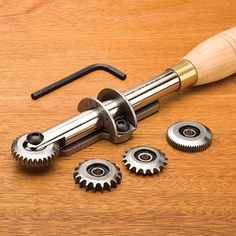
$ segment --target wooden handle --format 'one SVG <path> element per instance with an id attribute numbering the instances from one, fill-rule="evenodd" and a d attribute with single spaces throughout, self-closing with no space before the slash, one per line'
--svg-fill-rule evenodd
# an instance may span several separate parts
<path id="1" fill-rule="evenodd" d="M 183 59 L 188 61 L 195 67 L 197 74 L 197 79 L 194 85 L 199 85 L 208 83 L 223 79 L 235 73 L 236 73 L 236 27 L 233 27 L 210 38 L 200 44 L 191 51 L 186 55 L 185 55 Z"/>

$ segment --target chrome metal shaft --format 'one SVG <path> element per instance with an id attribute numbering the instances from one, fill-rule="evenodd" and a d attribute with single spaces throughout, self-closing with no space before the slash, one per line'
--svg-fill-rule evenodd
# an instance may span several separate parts
<path id="1" fill-rule="evenodd" d="M 63 140 L 65 145 L 71 144 L 75 141 L 88 135 L 101 128 L 98 123 L 99 117 L 98 111 L 94 109 L 79 114 L 43 132 L 44 140 L 36 148 L 43 148 L 48 145 L 56 141 Z M 170 70 L 169 70 L 154 78 L 147 82 L 146 82 L 127 91 L 123 93 L 135 111 L 149 104 L 170 93 L 179 89 L 180 85 L 180 80 L 176 73 Z M 119 102 L 110 100 L 104 103 L 110 112 L 113 117 L 119 113 Z"/>

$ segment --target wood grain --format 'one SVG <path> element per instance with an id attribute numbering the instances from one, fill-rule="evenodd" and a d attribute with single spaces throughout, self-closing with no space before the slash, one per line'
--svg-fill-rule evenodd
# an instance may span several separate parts
<path id="1" fill-rule="evenodd" d="M 184 90 L 161 99 L 161 109 L 159 113 L 141 122 L 132 139 L 125 144 L 115 145 L 104 140 L 67 158 L 59 159 L 48 171 L 40 172 L 25 171 L 11 159 L 10 146 L 15 137 L 33 130 L 43 130 L 75 114 L 78 101 L 87 96 L 95 96 L 103 87 L 115 87 L 123 91 L 161 72 L 166 68 L 178 62 L 189 50 L 208 37 L 235 25 L 236 2 L 227 0 L 221 1 L 188 1 L 176 0 L 156 1 L 152 0 L 128 1 L 109 0 L 99 1 L 51 1 L 47 0 L 21 1 L 0 1 L 0 76 L 0 102 L 1 106 L 0 125 L 1 129 L 0 150 L 1 158 L 0 213 L 0 235 L 232 235 L 236 235 L 236 150 L 235 146 L 236 140 L 236 90 L 235 75 L 213 84 Z M 122 184 L 115 190 L 109 193 L 94 194 L 81 190 L 74 184 L 72 176 L 74 167 L 80 162 L 93 157 L 109 159 L 121 167 L 123 174 Z M 212 131 L 214 135 L 213 143 L 208 150 L 195 154 L 182 153 L 173 149 L 166 143 L 165 136 L 168 125 L 180 120 L 195 120 L 207 125 Z M 150 145 L 159 148 L 166 153 L 169 159 L 168 168 L 159 176 L 148 177 L 136 176 L 127 171 L 121 160 L 121 156 L 126 149 L 138 145 Z M 37 101 L 31 101 L 30 93 L 83 67 L 96 62 L 102 62 L 111 64 L 127 73 L 128 77 L 126 81 L 120 81 L 104 72 L 96 72 L 57 91 Z"/>
<path id="2" fill-rule="evenodd" d="M 196 69 L 198 76 L 197 82 L 193 85 L 200 85 L 220 80 L 220 79 L 228 77 L 236 73 L 236 26 L 224 31 L 207 39 L 198 45 L 184 56 L 184 58 L 192 63 Z"/>

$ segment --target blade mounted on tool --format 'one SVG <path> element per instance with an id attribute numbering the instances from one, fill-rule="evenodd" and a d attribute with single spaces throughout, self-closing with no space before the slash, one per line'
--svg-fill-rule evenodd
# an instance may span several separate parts
<path id="1" fill-rule="evenodd" d="M 12 152 L 13 158 L 21 164 L 25 166 L 32 167 L 43 167 L 48 166 L 51 162 L 52 164 L 54 157 L 58 156 L 58 148 L 57 144 L 51 144 L 45 147 L 44 149 L 40 150 L 27 149 L 26 147 L 27 143 L 27 134 L 21 136 L 14 140 L 12 144 L 11 150 Z"/>

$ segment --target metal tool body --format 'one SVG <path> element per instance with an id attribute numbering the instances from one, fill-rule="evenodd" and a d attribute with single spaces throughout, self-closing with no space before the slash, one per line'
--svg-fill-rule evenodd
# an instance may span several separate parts
<path id="1" fill-rule="evenodd" d="M 125 94 L 113 89 L 105 89 L 100 92 L 98 96 L 98 99 L 86 98 L 81 101 L 78 106 L 78 110 L 82 113 L 62 123 L 43 132 L 44 140 L 35 148 L 39 149 L 43 148 L 52 143 L 57 142 L 62 143 L 61 148 L 61 155 L 68 155 L 97 141 L 100 139 L 109 139 L 115 143 L 123 142 L 129 139 L 132 133 L 137 127 L 137 121 L 142 119 L 153 113 L 158 111 L 158 104 L 157 99 L 169 93 L 178 89 L 179 85 L 179 80 L 177 76 L 174 72 L 170 71 L 150 81 L 124 93 Z M 126 132 L 118 132 L 116 122 L 119 118 L 120 116 L 131 128 Z"/>
<path id="2" fill-rule="evenodd" d="M 113 89 L 103 89 L 98 95 L 97 99 L 90 98 L 86 98 L 81 101 L 78 106 L 78 109 L 81 113 L 41 133 L 43 140 L 38 144 L 31 143 L 26 139 L 24 143 L 24 149 L 31 150 L 34 154 L 43 150 L 50 145 L 57 143 L 59 153 L 54 155 L 67 156 L 102 139 L 108 139 L 115 143 L 120 143 L 129 140 L 132 134 L 137 127 L 137 122 L 142 119 L 158 111 L 159 105 L 158 99 L 163 96 L 177 90 L 180 86 L 180 80 L 177 74 L 171 70 L 167 70 L 167 71 L 151 80 L 123 93 Z M 21 154 L 18 139 L 12 145 L 13 155 L 17 151 L 19 161 L 25 165 L 39 166 L 37 159 L 32 160 L 29 152 L 26 156 L 24 151 L 22 155 Z M 126 130 L 120 131 L 120 124 L 125 124 L 129 128 Z M 42 159 L 40 155 L 41 163 L 48 163 L 43 159 L 48 157 L 47 155 Z"/>

